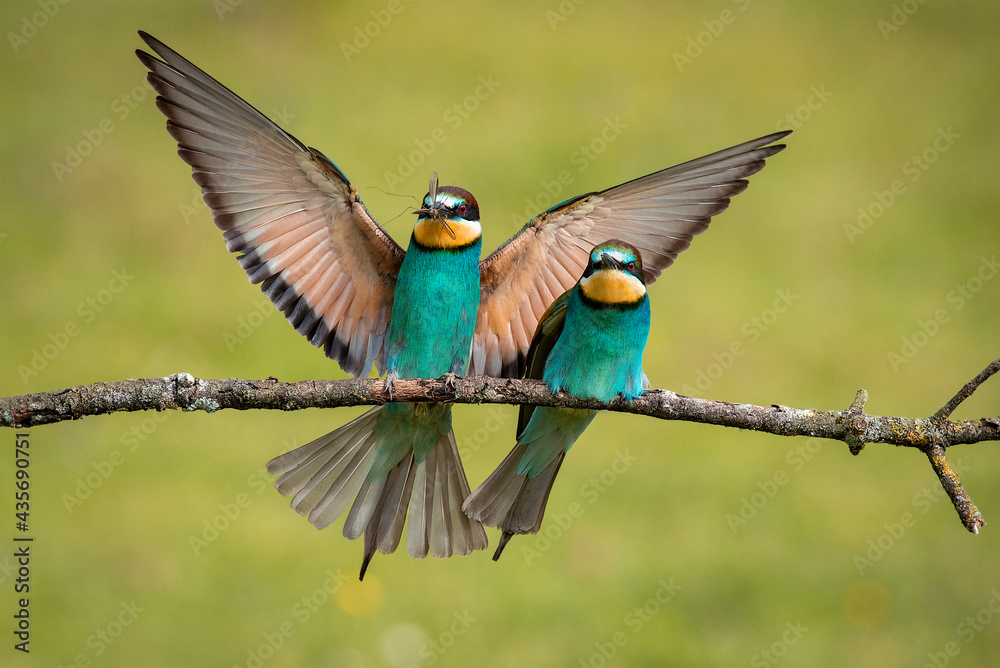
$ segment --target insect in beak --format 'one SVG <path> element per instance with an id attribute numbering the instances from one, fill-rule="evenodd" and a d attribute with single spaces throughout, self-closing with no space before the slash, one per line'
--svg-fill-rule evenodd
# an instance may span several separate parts
<path id="1" fill-rule="evenodd" d="M 438 183 L 438 176 L 435 170 L 431 176 L 429 183 L 429 198 L 431 203 L 432 211 L 436 211 L 436 206 Z"/>
<path id="2" fill-rule="evenodd" d="M 432 172 L 428 190 L 429 190 L 427 198 L 430 202 L 429 206 L 424 206 L 414 211 L 415 214 L 428 216 L 432 218 L 439 218 L 440 214 L 437 205 L 438 176 L 436 172 Z"/>
<path id="3" fill-rule="evenodd" d="M 441 217 L 440 221 L 452 240 L 454 240 L 457 238 L 456 234 L 445 219 Z"/>
<path id="4" fill-rule="evenodd" d="M 452 240 L 455 240 L 457 237 L 455 232 L 448 223 L 441 215 L 437 207 L 438 176 L 435 170 L 431 176 L 428 189 L 431 206 L 430 210 L 424 210 L 424 212 L 429 214 L 440 222 Z"/>

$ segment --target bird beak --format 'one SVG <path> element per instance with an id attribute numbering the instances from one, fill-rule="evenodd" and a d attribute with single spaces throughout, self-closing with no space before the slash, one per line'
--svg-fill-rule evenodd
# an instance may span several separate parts
<path id="1" fill-rule="evenodd" d="M 439 208 L 435 207 L 427 208 L 428 207 L 423 207 L 414 211 L 415 214 L 436 220 L 440 223 L 452 240 L 456 240 L 457 236 L 454 230 L 449 224 L 447 219 L 443 217 L 442 213 Z"/>
<path id="2" fill-rule="evenodd" d="M 436 172 L 432 172 L 428 190 L 428 196 L 432 204 L 431 208 L 423 207 L 417 210 L 413 213 L 434 219 L 439 221 L 453 241 L 457 238 L 456 233 L 444 218 L 443 218 L 439 209 L 435 204 L 437 200 L 438 182 L 438 176 Z"/>
<path id="3" fill-rule="evenodd" d="M 441 216 L 438 209 L 435 205 L 438 187 L 438 177 L 436 172 L 432 172 L 428 188 L 428 198 L 431 203 L 431 208 L 422 207 L 414 211 L 415 214 L 437 219 Z"/>
<path id="4" fill-rule="evenodd" d="M 607 253 L 602 253 L 598 267 L 600 269 L 611 269 L 622 270 L 625 266 L 611 255 Z"/>

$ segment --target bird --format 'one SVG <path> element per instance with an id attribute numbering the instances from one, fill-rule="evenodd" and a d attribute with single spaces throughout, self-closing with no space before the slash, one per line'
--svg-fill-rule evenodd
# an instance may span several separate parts
<path id="1" fill-rule="evenodd" d="M 619 395 L 630 402 L 650 386 L 641 364 L 650 326 L 650 304 L 645 285 L 641 253 L 631 245 L 615 238 L 593 248 L 586 268 L 577 284 L 553 301 L 539 322 L 526 357 L 526 377 L 543 380 L 554 393 L 564 390 L 575 396 L 607 402 Z M 502 535 L 492 560 L 497 561 L 513 534 L 538 533 L 553 484 L 567 452 L 599 412 L 594 410 L 522 405 L 519 411 L 516 445 L 493 473 L 466 499 L 462 510 L 485 525 L 500 527 Z"/>
<path id="2" fill-rule="evenodd" d="M 399 377 L 435 377 L 451 373 L 521 377 L 534 328 L 553 300 L 576 283 L 594 246 L 615 237 L 631 244 L 642 254 L 645 284 L 651 284 L 711 221 L 784 144 L 776 143 L 789 132 L 773 133 L 609 188 L 573 197 L 538 214 L 496 250 L 481 260 L 480 206 L 470 192 L 456 186 L 440 186 L 433 174 L 406 251 L 395 242 L 369 211 L 342 169 L 317 149 L 308 147 L 222 84 L 156 38 L 140 30 L 140 37 L 157 56 L 137 50 L 182 160 L 187 163 L 229 251 L 298 332 L 351 375 L 385 374 L 389 390 Z M 486 547 L 485 530 L 460 510 L 469 488 L 451 430 L 451 404 L 412 406 L 396 401 L 374 409 L 337 430 L 268 462 L 279 492 L 318 529 L 328 526 L 350 506 L 343 533 L 349 538 L 365 537 L 362 578 L 375 549 L 387 554 L 395 550 L 407 521 L 407 550 L 412 557 L 463 555 Z"/>
<path id="3" fill-rule="evenodd" d="M 451 403 L 391 402 L 371 410 L 337 430 L 269 462 L 267 469 L 277 477 L 277 491 L 294 496 L 292 505 L 319 529 L 333 522 L 354 499 L 342 531 L 349 540 L 364 536 L 364 552 L 360 575 L 362 581 L 376 549 L 388 555 L 397 548 L 404 523 L 409 513 L 408 550 L 412 557 L 463 555 L 488 545 L 484 528 L 461 513 L 460 505 L 470 492 L 451 425 Z M 478 204 L 470 192 L 454 186 L 439 187 L 434 173 L 396 278 L 393 305 L 386 338 L 386 367 L 390 388 L 398 377 L 427 378 L 463 373 L 468 366 L 472 333 L 479 299 L 479 260 L 481 244 Z"/>

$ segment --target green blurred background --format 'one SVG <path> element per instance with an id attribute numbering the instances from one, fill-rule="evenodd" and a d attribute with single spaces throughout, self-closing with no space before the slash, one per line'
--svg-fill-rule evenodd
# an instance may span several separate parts
<path id="1" fill-rule="evenodd" d="M 229 256 L 144 84 L 138 28 L 158 36 L 345 169 L 373 212 L 401 243 L 409 237 L 411 197 L 423 196 L 430 170 L 476 194 L 484 215 L 484 248 L 493 249 L 542 207 L 563 171 L 571 182 L 555 199 L 608 186 L 782 128 L 795 127 L 789 144 L 652 288 L 653 326 L 644 364 L 653 385 L 722 400 L 845 409 L 860 386 L 871 392 L 871 413 L 928 416 L 1000 352 L 996 162 L 1000 7 L 994 2 L 845 2 L 582 3 L 272 2 L 229 0 L 166 3 L 11 0 L 1 5 L 0 98 L 0 272 L 3 288 L 1 396 L 184 371 L 206 378 L 339 378 L 343 372 L 286 325 Z M 991 444 L 956 447 L 950 456 L 990 525 L 976 538 L 965 531 L 920 452 L 873 445 L 855 459 L 842 444 L 603 414 L 574 448 L 550 499 L 543 539 L 516 538 L 497 565 L 484 553 L 443 561 L 377 556 L 363 585 L 355 581 L 362 547 L 332 529 L 318 533 L 275 492 L 262 466 L 269 458 L 343 424 L 362 409 L 332 411 L 113 415 L 32 429 L 32 651 L 29 658 L 12 649 L 13 557 L 0 558 L 4 666 L 143 666 L 680 665 L 987 665 L 1000 651 L 1000 463 Z M 514 408 L 457 407 L 455 426 L 471 485 L 481 482 L 513 444 Z M 5 431 L 0 459 L 5 555 L 13 554 L 13 431 Z M 1000 380 L 993 380 L 958 410 L 959 419 L 999 414 Z M 445 137 L 408 177 L 387 178 L 439 128 Z"/>

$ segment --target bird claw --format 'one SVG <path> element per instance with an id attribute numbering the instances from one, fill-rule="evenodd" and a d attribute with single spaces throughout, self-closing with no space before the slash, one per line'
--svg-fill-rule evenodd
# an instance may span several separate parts
<path id="1" fill-rule="evenodd" d="M 394 370 L 388 373 L 384 381 L 384 387 L 390 401 L 393 400 L 395 389 L 395 384 L 399 377 L 398 373 Z"/>
<path id="2" fill-rule="evenodd" d="M 456 373 L 449 372 L 442 375 L 441 378 L 444 382 L 447 389 L 454 391 L 457 387 L 456 382 L 459 376 Z"/>

